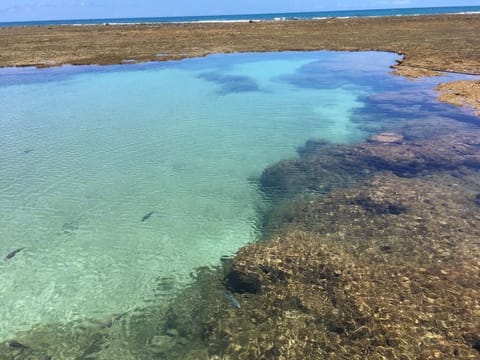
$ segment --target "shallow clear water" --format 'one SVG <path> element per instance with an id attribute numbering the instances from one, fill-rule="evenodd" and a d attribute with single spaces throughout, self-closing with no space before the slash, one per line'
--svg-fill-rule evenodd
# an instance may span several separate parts
<path id="1" fill-rule="evenodd" d="M 196 267 L 218 265 L 222 256 L 230 256 L 243 245 L 259 237 L 258 221 L 269 201 L 259 192 L 257 180 L 265 167 L 282 159 L 296 156 L 297 148 L 310 138 L 319 138 L 336 143 L 350 143 L 363 140 L 368 134 L 364 110 L 365 99 L 379 91 L 419 86 L 388 74 L 388 67 L 398 57 L 393 53 L 364 53 L 311 52 L 296 53 L 218 55 L 176 62 L 102 67 L 67 67 L 52 69 L 0 69 L 0 271 L 0 340 L 34 325 L 88 318 L 102 318 L 169 297 L 192 279 L 190 275 Z M 24 248 L 9 259 L 3 257 L 19 248 Z"/>

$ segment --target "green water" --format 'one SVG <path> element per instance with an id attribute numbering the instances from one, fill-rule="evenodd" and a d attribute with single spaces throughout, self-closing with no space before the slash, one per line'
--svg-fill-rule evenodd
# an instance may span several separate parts
<path id="1" fill-rule="evenodd" d="M 374 92 L 374 84 L 392 80 L 387 68 L 396 58 L 395 54 L 311 52 L 301 53 L 224 55 L 168 63 L 101 67 L 68 67 L 44 70 L 28 69 L 0 69 L 0 280 L 0 340 L 36 325 L 84 319 L 99 319 L 153 302 L 166 301 L 191 280 L 191 273 L 197 267 L 219 265 L 221 256 L 230 256 L 242 246 L 259 237 L 259 218 L 269 202 L 259 191 L 256 181 L 265 167 L 282 159 L 296 156 L 296 148 L 311 138 L 321 138 L 330 142 L 347 143 L 363 140 L 367 134 L 352 119 L 352 112 L 364 106 L 360 98 Z M 3 257 L 18 248 L 25 248 L 9 259 Z M 373 79 L 366 81 L 362 72 L 367 72 Z"/>

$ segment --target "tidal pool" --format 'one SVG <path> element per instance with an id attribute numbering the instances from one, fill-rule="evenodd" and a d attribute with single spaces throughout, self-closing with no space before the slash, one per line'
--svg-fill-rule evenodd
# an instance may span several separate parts
<path id="1" fill-rule="evenodd" d="M 262 212 L 269 207 L 269 198 L 259 190 L 258 179 L 266 167 L 283 159 L 297 156 L 297 149 L 310 139 L 321 139 L 327 142 L 348 144 L 362 141 L 388 121 L 409 119 L 428 113 L 455 111 L 450 107 L 436 103 L 431 88 L 435 80 L 411 82 L 389 74 L 389 67 L 399 57 L 395 54 L 374 52 L 345 53 L 337 52 L 287 52 L 281 53 L 218 55 L 180 61 L 102 67 L 94 66 L 41 69 L 0 69 L 0 257 L 0 340 L 10 338 L 18 331 L 41 325 L 92 319 L 103 319 L 154 303 L 167 302 L 181 289 L 192 281 L 192 272 L 201 267 L 218 265 L 222 257 L 232 256 L 241 246 L 260 238 Z"/>

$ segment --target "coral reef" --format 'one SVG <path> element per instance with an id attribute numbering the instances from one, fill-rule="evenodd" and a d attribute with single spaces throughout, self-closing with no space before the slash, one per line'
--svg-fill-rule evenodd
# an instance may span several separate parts
<path id="1" fill-rule="evenodd" d="M 338 145 L 329 145 L 322 142 L 309 141 L 304 148 L 299 150 L 300 158 L 285 160 L 271 166 L 264 171 L 261 178 L 261 185 L 265 192 L 289 197 L 307 192 L 326 193 L 336 188 L 350 186 L 366 179 L 374 172 L 385 170 L 391 171 L 399 176 L 406 177 L 418 176 L 429 172 L 450 169 L 456 169 L 462 166 L 480 168 L 480 135 L 473 126 L 453 121 L 449 122 L 439 121 L 438 127 L 431 121 L 426 122 L 420 121 L 403 123 L 397 134 L 390 132 L 372 136 L 369 141 L 352 146 Z M 428 135 L 417 135 L 426 129 Z M 375 141 L 387 137 L 389 141 Z"/>
<path id="2" fill-rule="evenodd" d="M 431 128 L 429 122 L 415 121 L 406 125 L 403 134 L 383 140 L 383 134 L 365 143 L 349 146 L 339 146 L 310 142 L 300 152 L 300 158 L 281 162 L 266 170 L 261 180 L 265 191 L 281 189 L 289 194 L 278 202 L 267 221 L 271 229 L 283 229 L 278 235 L 240 249 L 227 276 L 227 285 L 241 296 L 242 310 L 227 314 L 216 314 L 219 325 L 208 330 L 209 340 L 227 339 L 222 353 L 225 359 L 304 359 L 480 359 L 480 207 L 478 202 L 480 187 L 480 137 L 478 130 L 457 122 L 441 122 L 444 128 Z M 352 180 L 347 188 L 330 185 L 330 192 L 317 192 L 309 196 L 301 195 L 319 189 L 317 182 L 346 185 L 336 178 Z"/>
<path id="3" fill-rule="evenodd" d="M 250 245 L 238 253 L 228 278 L 230 286 L 240 292 L 252 292 L 251 308 L 243 302 L 243 312 L 237 312 L 226 318 L 224 327 L 241 331 L 230 331 L 227 352 L 229 358 L 330 359 L 454 359 L 479 359 L 478 338 L 480 323 L 480 213 L 474 194 L 452 184 L 439 184 L 436 178 L 424 179 L 402 178 L 388 172 L 375 176 L 364 185 L 335 192 L 291 209 L 291 221 L 285 233 L 268 241 Z M 223 331 L 216 327 L 217 338 Z"/>
<path id="4" fill-rule="evenodd" d="M 384 133 L 376 134 L 369 137 L 367 141 L 374 143 L 402 143 L 403 139 L 403 136 L 399 134 L 391 132 L 386 132 Z"/>

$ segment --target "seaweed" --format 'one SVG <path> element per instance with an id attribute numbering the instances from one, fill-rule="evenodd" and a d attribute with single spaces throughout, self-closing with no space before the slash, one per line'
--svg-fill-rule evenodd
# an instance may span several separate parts
<path id="1" fill-rule="evenodd" d="M 221 86 L 219 91 L 218 89 L 218 93 L 222 95 L 227 95 L 233 93 L 237 93 L 257 91 L 260 89 L 258 83 L 252 78 L 247 76 L 241 75 L 226 75 L 219 73 L 211 72 L 199 75 L 199 78 L 215 83 Z"/>

